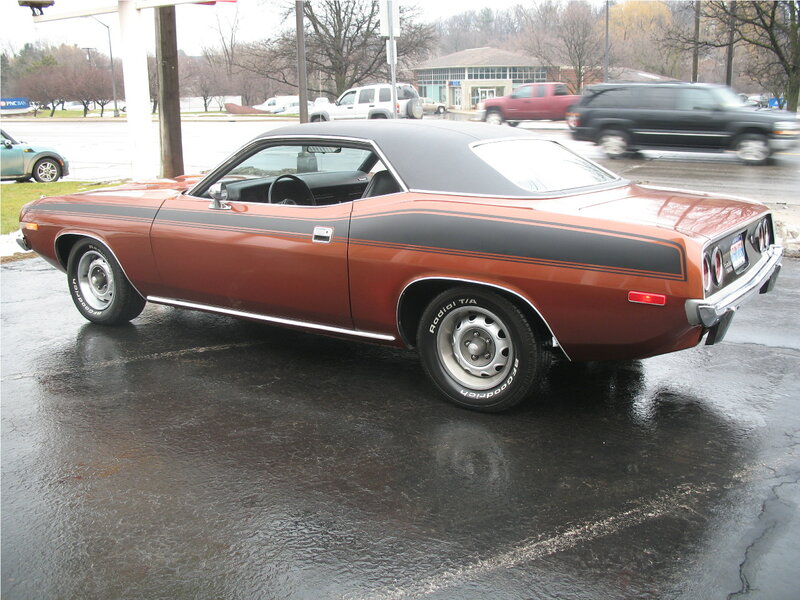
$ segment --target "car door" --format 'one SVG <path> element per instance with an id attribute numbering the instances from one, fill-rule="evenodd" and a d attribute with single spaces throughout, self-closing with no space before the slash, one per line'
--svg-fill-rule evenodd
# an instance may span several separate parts
<path id="1" fill-rule="evenodd" d="M 726 129 L 728 119 L 719 102 L 710 89 L 706 88 L 688 88 L 679 89 L 676 119 L 676 130 L 681 134 L 682 142 L 682 147 L 693 149 L 715 149 L 726 146 L 729 138 L 729 134 Z"/>
<path id="2" fill-rule="evenodd" d="M 333 107 L 330 107 L 329 112 L 332 120 L 343 119 L 351 119 L 356 118 L 356 112 L 355 108 L 358 90 L 353 89 L 347 91 L 342 94 Z"/>
<path id="3" fill-rule="evenodd" d="M 24 162 L 23 157 L 23 148 L 12 139 L 3 133 L 2 138 L 2 145 L 0 148 L 0 163 L 2 170 L 2 178 L 22 177 L 23 173 Z"/>
<path id="4" fill-rule="evenodd" d="M 243 313 L 344 328 L 352 328 L 348 281 L 347 252 L 352 201 L 352 166 L 363 162 L 370 150 L 321 146 L 316 153 L 294 142 L 282 144 L 262 141 L 249 148 L 198 185 L 192 192 L 166 201 L 156 216 L 151 232 L 152 247 L 161 282 L 157 296 L 195 307 L 237 314 Z M 297 190 L 281 191 L 267 204 L 265 195 L 278 174 L 288 174 L 316 181 L 324 181 L 330 192 L 340 172 L 349 173 L 347 192 L 351 194 L 328 198 L 331 204 L 307 205 Z M 228 190 L 230 201 L 215 202 L 211 199 L 214 182 Z M 366 186 L 367 176 L 364 172 L 362 188 Z"/>
<path id="5" fill-rule="evenodd" d="M 512 92 L 511 96 L 507 98 L 506 120 L 521 119 L 526 119 L 533 118 L 529 116 L 532 111 L 531 102 L 534 91 L 534 86 L 530 85 L 521 85 Z"/>
<path id="6" fill-rule="evenodd" d="M 371 109 L 376 108 L 375 96 L 376 88 L 364 88 L 359 91 L 355 108 L 355 117 L 364 119 L 368 118 L 369 113 Z"/>

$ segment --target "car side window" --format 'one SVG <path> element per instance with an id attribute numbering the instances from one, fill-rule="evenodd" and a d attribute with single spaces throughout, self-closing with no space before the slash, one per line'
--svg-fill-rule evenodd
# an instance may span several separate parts
<path id="1" fill-rule="evenodd" d="M 677 90 L 673 88 L 653 87 L 642 89 L 642 93 L 638 96 L 637 107 L 640 107 L 655 110 L 674 110 L 676 105 Z"/>
<path id="2" fill-rule="evenodd" d="M 382 88 L 379 88 L 379 101 L 382 102 L 387 102 L 391 101 L 391 92 L 390 88 L 384 88 L 386 87 Z"/>
<path id="3" fill-rule="evenodd" d="M 683 110 L 713 110 L 718 104 L 709 90 L 696 88 L 688 88 L 686 89 L 681 89 L 678 98 L 678 109 Z"/>
<path id="4" fill-rule="evenodd" d="M 632 104 L 632 95 L 631 90 L 624 88 L 614 88 L 606 90 L 601 90 L 588 100 L 587 104 L 594 108 L 629 108 Z"/>
<path id="5" fill-rule="evenodd" d="M 352 105 L 355 103 L 356 95 L 356 90 L 352 90 L 344 93 L 341 97 L 339 101 L 339 105 Z"/>
<path id="6" fill-rule="evenodd" d="M 535 97 L 545 97 L 547 94 L 546 86 L 542 85 L 538 85 L 536 86 L 535 87 Z"/>
<path id="7" fill-rule="evenodd" d="M 362 89 L 359 94 L 358 101 L 359 104 L 366 104 L 374 102 L 375 92 L 375 88 L 369 88 L 367 89 Z"/>
<path id="8" fill-rule="evenodd" d="M 514 96 L 518 98 L 528 98 L 532 97 L 533 86 L 524 86 L 524 85 L 517 88 L 514 92 Z"/>
<path id="9" fill-rule="evenodd" d="M 554 93 L 555 96 L 568 95 L 569 95 L 569 91 L 566 85 L 562 84 L 559 84 L 555 86 Z"/>

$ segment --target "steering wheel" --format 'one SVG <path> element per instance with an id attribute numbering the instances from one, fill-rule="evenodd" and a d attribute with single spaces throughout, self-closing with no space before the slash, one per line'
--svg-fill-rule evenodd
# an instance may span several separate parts
<path id="1" fill-rule="evenodd" d="M 316 201 L 310 188 L 303 180 L 296 176 L 291 174 L 284 174 L 277 177 L 270 186 L 268 191 L 267 202 L 271 204 L 273 203 L 280 204 L 307 204 L 312 206 L 316 206 Z M 302 187 L 305 194 L 304 202 L 297 202 L 290 198 L 284 198 L 283 200 L 275 202 L 273 200 L 273 192 L 279 181 L 284 180 L 284 179 L 291 180 L 297 183 Z"/>

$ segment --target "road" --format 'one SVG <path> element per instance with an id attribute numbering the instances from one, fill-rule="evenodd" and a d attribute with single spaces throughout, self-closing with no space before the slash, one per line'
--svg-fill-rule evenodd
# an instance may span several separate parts
<path id="1" fill-rule="evenodd" d="M 3 264 L 0 296 L 2 415 L 2 597 L 7 600 L 64 598 L 321 599 L 576 599 L 613 598 L 795 600 L 800 582 L 800 458 L 800 377 L 800 261 L 787 259 L 775 290 L 740 309 L 724 342 L 645 360 L 620 363 L 554 364 L 545 377 L 540 397 L 507 415 L 474 414 L 448 405 L 433 391 L 413 353 L 269 327 L 225 317 L 151 305 L 129 327 L 105 328 L 83 322 L 71 302 L 64 275 L 37 258 Z M 77 168 L 111 172 L 124 168 L 115 122 L 62 142 Z M 207 153 L 217 160 L 255 134 L 248 127 L 214 123 L 192 134 L 190 162 Z M 697 157 L 653 161 L 619 161 L 623 168 L 679 173 L 691 171 Z M 756 178 L 772 169 L 743 169 L 724 156 L 701 160 L 709 171 L 735 170 Z M 92 146 L 103 161 L 84 166 L 74 158 Z M 792 156 L 775 165 L 790 180 Z"/>
<path id="2" fill-rule="evenodd" d="M 798 458 L 800 371 L 800 262 L 788 260 L 776 290 L 741 309 L 724 343 L 636 362 L 552 366 L 539 399 L 507 415 L 474 414 L 448 405 L 431 389 L 413 353 L 278 329 L 223 317 L 152 305 L 128 327 L 105 328 L 83 322 L 72 305 L 64 276 L 37 258 L 2 265 L 2 595 L 5 600 L 65 598 L 320 599 L 545 599 L 632 598 L 795 600 L 800 582 L 800 462 Z"/>
<path id="3" fill-rule="evenodd" d="M 800 151 L 778 155 L 773 164 L 762 167 L 744 167 L 730 154 L 645 152 L 642 159 L 608 160 L 592 143 L 572 141 L 567 131 L 548 123 L 527 123 L 522 126 L 532 128 L 541 135 L 555 139 L 637 183 L 665 186 L 676 186 L 715 193 L 723 193 L 755 198 L 774 206 L 785 204 L 800 206 Z M 86 122 L 62 121 L 6 121 L 3 126 L 17 138 L 33 143 L 52 146 L 63 152 L 71 162 L 71 180 L 112 180 L 130 177 L 130 153 L 127 147 L 126 122 L 93 121 L 87 118 Z M 187 173 L 200 173 L 213 167 L 250 139 L 267 130 L 287 124 L 283 121 L 273 121 L 218 118 L 183 122 L 184 160 Z M 152 122 L 150 131 L 153 147 L 157 148 L 158 125 Z M 153 173 L 157 172 L 157 156 L 153 154 Z M 423 122 L 436 122 L 436 118 L 426 117 Z"/>

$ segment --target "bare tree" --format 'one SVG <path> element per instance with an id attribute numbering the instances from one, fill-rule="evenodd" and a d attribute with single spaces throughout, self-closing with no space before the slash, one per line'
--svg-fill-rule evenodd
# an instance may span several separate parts
<path id="1" fill-rule="evenodd" d="M 438 21 L 435 25 L 435 32 L 438 51 L 442 54 L 447 54 L 478 47 L 503 47 L 509 45 L 521 31 L 521 22 L 516 18 L 516 9 L 511 9 L 494 11 L 488 7 L 478 11 L 466 11 Z"/>
<path id="2" fill-rule="evenodd" d="M 65 99 L 64 93 L 65 89 L 63 78 L 63 70 L 56 66 L 47 66 L 33 70 L 17 81 L 16 89 L 20 94 L 29 98 L 37 106 L 33 114 L 37 115 L 39 106 L 50 106 L 50 117 L 54 115 L 57 105 Z"/>
<path id="3" fill-rule="evenodd" d="M 732 4 L 723 0 L 707 0 L 701 4 L 701 17 L 706 24 L 705 33 L 699 44 L 707 48 L 722 48 L 734 43 L 742 43 L 748 50 L 746 57 L 752 60 L 753 64 L 749 69 L 752 74 L 763 73 L 756 81 L 763 82 L 765 73 L 770 85 L 766 86 L 779 96 L 785 97 L 787 108 L 796 112 L 800 93 L 800 0 L 755 1 Z M 682 30 L 670 30 L 668 38 L 674 42 L 689 45 L 695 43 Z M 782 90 L 774 90 L 775 86 L 781 86 Z M 759 49 L 753 53 L 750 49 Z"/>
<path id="4" fill-rule="evenodd" d="M 379 33 L 378 0 L 319 0 L 313 3 L 306 1 L 303 5 L 306 28 L 306 51 L 309 86 L 312 91 L 337 95 L 349 87 L 374 79 L 388 79 L 385 42 Z M 250 44 L 240 48 L 236 56 L 236 64 L 245 70 L 291 87 L 297 87 L 295 41 L 295 32 L 290 29 L 276 39 Z M 397 42 L 399 64 L 413 62 L 427 55 L 433 43 L 433 30 L 431 26 L 416 23 L 416 9 L 401 6 L 401 35 Z"/>
<path id="5" fill-rule="evenodd" d="M 524 47 L 528 53 L 541 59 L 549 66 L 556 67 L 569 66 L 574 74 L 573 85 L 576 93 L 580 94 L 586 82 L 600 77 L 604 48 L 604 40 L 599 22 L 599 15 L 586 0 L 575 0 L 563 5 L 554 0 L 545 0 L 526 13 L 527 18 Z"/>

